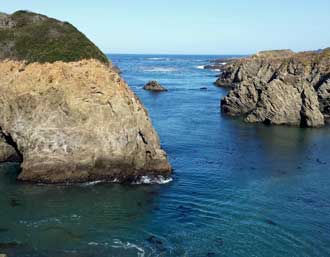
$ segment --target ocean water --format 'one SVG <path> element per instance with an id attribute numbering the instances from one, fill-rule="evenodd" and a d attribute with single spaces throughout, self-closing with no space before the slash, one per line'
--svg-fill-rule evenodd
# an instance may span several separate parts
<path id="1" fill-rule="evenodd" d="M 72 186 L 55 186 L 29 185 L 18 183 L 15 179 L 19 170 L 17 164 L 0 165 L 0 253 L 6 253 L 10 256 L 80 257 L 127 256 L 179 256 L 208 257 L 213 256 L 242 257 L 289 257 L 330 256 L 330 129 L 306 129 L 245 124 L 239 120 L 221 116 L 218 101 L 228 92 L 213 85 L 218 72 L 200 69 L 211 60 L 219 56 L 182 56 L 110 55 L 112 61 L 122 69 L 123 76 L 145 105 L 160 136 L 162 145 L 167 152 L 174 171 L 172 182 L 160 185 L 85 184 Z M 168 92 L 156 94 L 142 90 L 144 84 L 153 78 L 168 88 Z"/>

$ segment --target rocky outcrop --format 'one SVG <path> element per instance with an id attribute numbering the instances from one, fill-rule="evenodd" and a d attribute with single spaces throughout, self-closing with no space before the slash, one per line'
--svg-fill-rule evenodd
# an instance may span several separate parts
<path id="1" fill-rule="evenodd" d="M 142 88 L 145 90 L 157 92 L 163 92 L 168 90 L 162 86 L 156 81 L 150 81 Z"/>
<path id="2" fill-rule="evenodd" d="M 14 159 L 22 161 L 21 166 L 22 170 L 18 179 L 31 182 L 56 183 L 69 183 L 99 180 L 122 182 L 129 182 L 137 180 L 145 176 L 168 177 L 171 172 L 171 167 L 167 159 L 166 153 L 161 149 L 159 138 L 156 132 L 153 128 L 147 112 L 138 98 L 129 88 L 121 78 L 111 62 L 101 60 L 96 56 L 86 59 L 70 61 L 66 58 L 62 61 L 52 61 L 65 56 L 70 56 L 71 51 L 67 52 L 68 47 L 57 49 L 56 55 L 49 59 L 49 55 L 41 50 L 37 56 L 33 56 L 27 60 L 21 60 L 16 56 L 0 61 L 0 161 L 6 161 Z M 13 19 L 14 24 L 9 25 L 8 20 L 2 21 L 0 16 L 0 26 L 15 30 L 17 26 L 24 26 L 27 14 L 23 13 L 24 17 L 23 21 Z M 39 21 L 46 22 L 48 17 L 31 13 L 28 19 L 32 20 L 30 29 L 39 29 Z M 22 56 L 28 55 L 29 49 L 23 48 Z M 83 40 L 76 46 L 90 44 Z M 51 23 L 59 24 L 59 21 L 51 19 Z M 19 49 L 15 48 L 10 51 L 15 54 Z M 52 30 L 52 25 L 47 24 L 47 29 Z M 0 30 L 0 36 L 7 33 Z M 3 16 L 11 21 L 11 16 Z M 3 39 L 7 37 L 0 37 L 0 45 Z M 64 27 L 71 26 L 63 22 Z M 99 51 L 95 46 L 94 53 Z M 64 38 L 71 35 L 63 34 Z M 74 52 L 72 56 L 78 57 Z M 55 29 L 52 33 L 58 28 L 56 24 Z"/>
<path id="3" fill-rule="evenodd" d="M 320 52 L 306 52 L 294 54 L 293 52 L 287 50 L 271 52 L 263 52 L 248 58 L 242 58 L 224 67 L 221 75 L 216 84 L 220 86 L 233 88 L 221 102 L 221 108 L 224 113 L 233 116 L 244 116 L 246 122 L 262 122 L 268 124 L 287 125 L 309 127 L 320 127 L 324 125 L 326 120 L 330 114 L 330 92 L 329 88 L 330 70 L 330 51 L 327 49 Z"/>
<path id="4" fill-rule="evenodd" d="M 171 170 L 164 151 L 160 147 L 158 136 L 152 126 L 147 113 L 137 97 L 132 92 L 118 74 L 105 65 L 95 60 L 88 60 L 70 63 L 58 62 L 51 64 L 43 64 L 35 63 L 27 65 L 21 62 L 9 61 L 0 62 L 0 124 L 3 135 L 12 139 L 23 158 L 22 169 L 19 179 L 27 181 L 34 181 L 50 183 L 67 182 L 78 182 L 103 179 L 108 180 L 129 181 L 145 175 L 159 175 L 168 176 Z"/>

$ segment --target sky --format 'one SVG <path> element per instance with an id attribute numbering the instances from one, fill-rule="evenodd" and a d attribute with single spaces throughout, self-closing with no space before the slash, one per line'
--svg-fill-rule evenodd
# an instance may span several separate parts
<path id="1" fill-rule="evenodd" d="M 44 14 L 48 16 L 72 23 L 106 53 L 169 54 L 251 54 L 261 50 L 282 49 L 290 49 L 297 51 L 325 48 L 330 46 L 330 0 L 92 0 L 60 0 L 52 1 L 30 0 L 1 0 L 1 12 L 11 13 L 17 10 L 28 10 Z"/>

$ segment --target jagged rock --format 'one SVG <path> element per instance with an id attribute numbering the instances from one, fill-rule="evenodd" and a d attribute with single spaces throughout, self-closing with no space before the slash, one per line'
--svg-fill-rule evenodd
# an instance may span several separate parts
<path id="1" fill-rule="evenodd" d="M 294 54 L 292 51 L 286 51 L 263 52 L 248 58 L 241 58 L 230 64 L 225 66 L 225 69 L 216 83 L 220 86 L 228 86 L 232 88 L 228 95 L 221 101 L 222 111 L 226 114 L 233 116 L 245 116 L 245 121 L 250 122 L 263 122 L 269 124 L 315 127 L 319 127 L 324 125 L 324 115 L 330 115 L 330 90 L 327 79 L 330 78 L 330 55 L 327 50 L 319 53 L 313 52 L 307 52 Z"/>
<path id="2" fill-rule="evenodd" d="M 258 101 L 258 92 L 254 84 L 252 83 L 242 83 L 234 90 L 230 91 L 228 95 L 221 101 L 222 111 L 227 114 L 231 116 L 239 116 L 250 112 L 255 108 Z"/>
<path id="3" fill-rule="evenodd" d="M 318 90 L 318 96 L 320 105 L 320 109 L 321 111 L 328 120 L 330 116 L 330 77 L 328 80 L 321 84 L 321 85 Z"/>
<path id="4" fill-rule="evenodd" d="M 142 88 L 149 91 L 159 92 L 163 92 L 168 90 L 162 86 L 156 81 L 150 81 Z"/>
<path id="5" fill-rule="evenodd" d="M 13 43 L 13 49 L 5 53 L 6 60 L 0 60 L 0 160 L 6 160 L 15 153 L 22 158 L 22 171 L 18 178 L 25 181 L 51 183 L 81 182 L 99 180 L 124 182 L 137 180 L 143 176 L 169 176 L 172 170 L 165 153 L 161 148 L 158 136 L 152 125 L 147 112 L 136 95 L 132 92 L 100 50 L 70 24 L 54 20 L 42 15 L 25 12 L 18 12 L 5 18 L 15 22 L 9 26 L 6 21 L 0 30 L 0 47 L 9 38 Z M 38 37 L 40 27 L 46 42 L 55 36 L 59 45 L 53 52 L 48 52 Z M 35 40 L 36 45 L 17 48 L 16 43 L 23 39 Z M 82 46 L 77 53 L 73 47 Z M 32 33 L 25 36 L 26 29 Z M 72 35 L 73 42 L 67 42 Z M 39 52 L 34 46 L 41 46 Z M 74 39 L 80 39 L 79 44 Z"/>

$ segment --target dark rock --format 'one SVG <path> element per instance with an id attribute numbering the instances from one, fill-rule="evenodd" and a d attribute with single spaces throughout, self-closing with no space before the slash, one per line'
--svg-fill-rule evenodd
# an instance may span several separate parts
<path id="1" fill-rule="evenodd" d="M 319 53 L 315 52 L 294 53 L 288 50 L 270 51 L 261 52 L 251 57 L 238 59 L 230 64 L 226 65 L 216 84 L 220 86 L 233 88 L 226 97 L 221 101 L 221 106 L 223 113 L 233 116 L 244 116 L 246 122 L 259 122 L 267 124 L 288 125 L 306 127 L 321 127 L 325 125 L 325 120 L 330 113 L 330 88 L 329 84 L 330 74 L 330 55 L 326 50 Z"/>
<path id="2" fill-rule="evenodd" d="M 149 81 L 143 88 L 143 89 L 156 92 L 163 92 L 168 90 L 162 86 L 156 81 Z"/>

